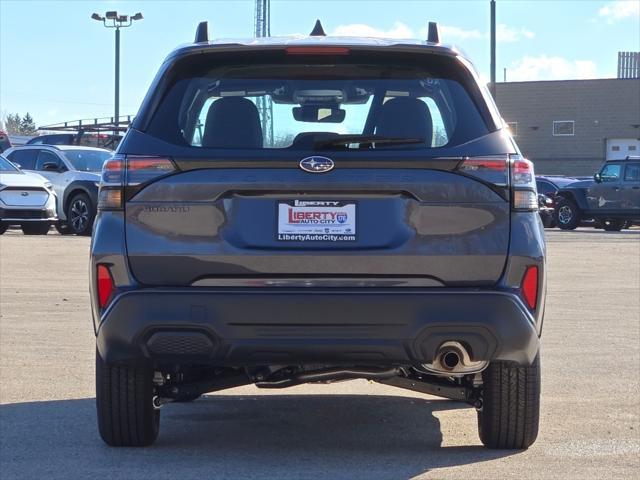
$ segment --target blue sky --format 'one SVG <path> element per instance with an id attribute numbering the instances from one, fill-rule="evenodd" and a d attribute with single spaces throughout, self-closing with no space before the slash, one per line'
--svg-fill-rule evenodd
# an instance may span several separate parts
<path id="1" fill-rule="evenodd" d="M 250 0 L 216 1 L 123 0 L 115 1 L 0 0 L 0 114 L 30 112 L 38 125 L 69 120 L 113 115 L 114 38 L 113 31 L 90 19 L 91 13 L 116 10 L 124 14 L 143 13 L 145 19 L 122 31 L 121 72 L 121 113 L 135 113 L 162 60 L 176 45 L 192 41 L 197 23 L 208 19 L 213 37 L 250 37 L 253 33 L 254 2 Z M 620 1 L 594 0 L 497 0 L 498 40 L 498 79 L 502 80 L 503 68 L 507 67 L 507 79 L 511 81 L 576 78 L 604 78 L 616 76 L 617 51 L 640 51 L 640 0 Z M 368 0 L 271 0 L 271 35 L 309 33 L 316 19 L 320 17 L 328 33 L 424 38 L 428 20 L 439 21 L 444 42 L 459 45 L 470 57 L 482 75 L 489 76 L 489 0 L 396 1 Z"/>

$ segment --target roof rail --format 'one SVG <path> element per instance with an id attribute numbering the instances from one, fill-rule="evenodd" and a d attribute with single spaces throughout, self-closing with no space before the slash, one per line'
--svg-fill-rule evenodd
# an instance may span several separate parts
<path id="1" fill-rule="evenodd" d="M 440 42 L 439 28 L 437 22 L 428 22 L 428 36 L 427 40 L 430 44 L 431 43 L 439 44 Z"/>
<path id="2" fill-rule="evenodd" d="M 208 22 L 207 21 L 203 21 L 198 24 L 197 28 L 194 42 L 197 43 L 209 42 L 208 26 Z"/>
<path id="3" fill-rule="evenodd" d="M 315 25 L 313 29 L 309 35 L 312 36 L 326 36 L 326 34 L 319 19 L 317 19 Z"/>

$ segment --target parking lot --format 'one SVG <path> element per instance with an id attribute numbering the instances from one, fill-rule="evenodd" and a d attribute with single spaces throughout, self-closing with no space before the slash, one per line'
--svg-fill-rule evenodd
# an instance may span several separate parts
<path id="1" fill-rule="evenodd" d="M 457 403 L 364 381 L 301 386 L 279 391 L 267 391 L 245 386 L 190 403 L 165 406 L 159 441 L 148 449 L 114 449 L 106 447 L 98 436 L 94 411 L 94 343 L 88 298 L 87 271 L 89 238 L 65 237 L 52 233 L 45 237 L 25 236 L 13 230 L 0 237 L 0 478 L 7 478 L 212 478 L 608 478 L 637 478 L 640 459 L 640 232 L 637 228 L 616 233 L 587 229 L 548 232 L 548 292 L 542 352 L 543 380 L 541 432 L 536 444 L 526 452 L 485 450 L 477 437 L 475 411 Z"/>

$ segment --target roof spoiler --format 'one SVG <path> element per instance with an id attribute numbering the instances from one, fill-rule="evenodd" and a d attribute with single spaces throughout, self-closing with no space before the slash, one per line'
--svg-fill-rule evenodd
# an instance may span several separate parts
<path id="1" fill-rule="evenodd" d="M 431 43 L 439 44 L 440 42 L 439 28 L 437 22 L 428 22 L 428 36 L 427 40 L 430 44 Z"/>
<path id="2" fill-rule="evenodd" d="M 194 42 L 197 43 L 209 42 L 208 26 L 208 22 L 207 21 L 203 21 L 198 24 L 197 28 Z"/>

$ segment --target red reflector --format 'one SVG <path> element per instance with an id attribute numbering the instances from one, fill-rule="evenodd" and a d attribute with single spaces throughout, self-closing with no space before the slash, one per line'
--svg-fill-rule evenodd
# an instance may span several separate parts
<path id="1" fill-rule="evenodd" d="M 99 264 L 97 267 L 97 286 L 99 306 L 102 309 L 106 307 L 115 289 L 113 279 L 107 266 L 103 264 Z"/>
<path id="2" fill-rule="evenodd" d="M 346 47 L 314 46 L 306 47 L 306 46 L 299 47 L 286 47 L 286 53 L 290 55 L 347 55 L 350 53 L 350 49 Z"/>
<path id="3" fill-rule="evenodd" d="M 525 272 L 522 282 L 522 294 L 525 301 L 527 305 L 530 309 L 535 309 L 537 304 L 538 290 L 538 266 L 529 266 Z"/>

